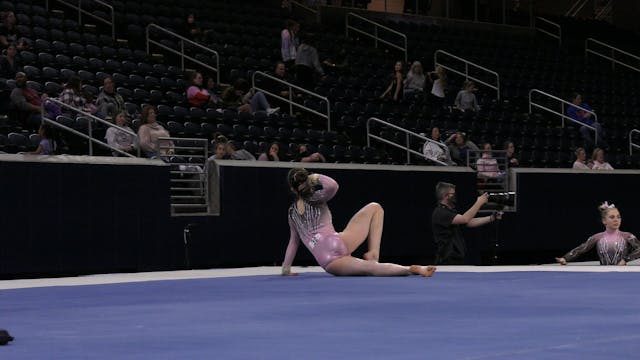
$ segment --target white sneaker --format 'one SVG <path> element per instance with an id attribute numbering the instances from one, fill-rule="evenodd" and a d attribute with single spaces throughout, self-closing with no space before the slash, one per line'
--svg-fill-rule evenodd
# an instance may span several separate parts
<path id="1" fill-rule="evenodd" d="M 268 115 L 274 114 L 275 113 L 279 111 L 281 109 L 278 107 L 274 108 L 270 108 L 266 110 L 268 111 L 266 111 Z"/>

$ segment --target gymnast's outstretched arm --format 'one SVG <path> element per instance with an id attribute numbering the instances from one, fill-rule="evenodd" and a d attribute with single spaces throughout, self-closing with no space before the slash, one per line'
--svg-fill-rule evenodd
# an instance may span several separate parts
<path id="1" fill-rule="evenodd" d="M 298 247 L 300 243 L 300 239 L 296 230 L 290 218 L 289 220 L 290 232 L 290 239 L 286 250 L 285 257 L 282 267 L 282 275 L 298 275 L 291 272 L 291 266 L 297 252 Z"/>
<path id="2" fill-rule="evenodd" d="M 587 241 L 570 251 L 561 258 L 556 258 L 556 261 L 563 265 L 564 265 L 568 262 L 572 261 L 581 255 L 592 249 L 599 239 L 595 236 L 591 236 Z"/>

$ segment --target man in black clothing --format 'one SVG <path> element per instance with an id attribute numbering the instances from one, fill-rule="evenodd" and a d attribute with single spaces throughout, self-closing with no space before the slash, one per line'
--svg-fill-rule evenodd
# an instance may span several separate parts
<path id="1" fill-rule="evenodd" d="M 488 194 L 485 193 L 479 196 L 473 206 L 462 215 L 457 213 L 455 208 L 456 200 L 456 196 L 455 185 L 444 182 L 439 182 L 436 186 L 436 196 L 438 203 L 432 214 L 432 228 L 436 251 L 435 264 L 452 265 L 465 264 L 466 247 L 462 232 L 461 225 L 465 225 L 468 227 L 478 227 L 492 222 L 501 218 L 502 213 L 498 212 L 488 216 L 475 218 L 477 213 L 488 201 Z"/>

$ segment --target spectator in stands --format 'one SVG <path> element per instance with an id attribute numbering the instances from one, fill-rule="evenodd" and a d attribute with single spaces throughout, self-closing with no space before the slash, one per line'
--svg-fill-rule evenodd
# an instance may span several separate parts
<path id="1" fill-rule="evenodd" d="M 215 106 L 219 100 L 215 94 L 210 93 L 207 89 L 203 88 L 203 75 L 199 72 L 195 71 L 190 73 L 189 77 L 189 81 L 190 85 L 187 89 L 187 99 L 189 104 L 194 107 L 205 108 L 211 106 Z"/>
<path id="2" fill-rule="evenodd" d="M 280 147 L 279 143 L 275 142 L 273 142 L 270 146 L 268 152 L 262 153 L 258 158 L 259 161 L 281 161 L 282 157 L 280 154 Z"/>
<path id="3" fill-rule="evenodd" d="M 223 92 L 222 99 L 224 106 L 241 112 L 249 112 L 266 111 L 269 115 L 279 111 L 279 107 L 272 108 L 263 93 L 250 87 L 249 83 L 244 78 L 240 78 L 235 81 L 234 85 L 229 87 Z"/>
<path id="4" fill-rule="evenodd" d="M 49 124 L 41 124 L 39 128 L 38 133 L 40 136 L 40 141 L 38 146 L 36 150 L 29 154 L 36 155 L 54 155 L 56 148 L 56 142 L 54 138 L 54 131 Z"/>
<path id="5" fill-rule="evenodd" d="M 314 90 L 316 81 L 315 78 L 316 72 L 320 77 L 324 78 L 325 74 L 320 62 L 317 50 L 315 46 L 313 37 L 308 34 L 300 38 L 301 42 L 298 48 L 295 61 L 296 69 L 296 79 L 300 87 L 310 90 Z"/>
<path id="6" fill-rule="evenodd" d="M 467 159 L 469 151 L 477 151 L 480 149 L 472 141 L 468 140 L 467 135 L 463 132 L 457 132 L 451 135 L 445 142 L 449 148 L 452 160 L 458 164 L 458 165 L 467 166 Z"/>
<path id="7" fill-rule="evenodd" d="M 389 85 L 380 97 L 381 99 L 388 98 L 386 97 L 393 99 L 393 101 L 399 101 L 402 99 L 403 91 L 402 92 L 404 74 L 403 76 L 403 64 L 401 61 L 397 61 L 394 66 L 394 72 L 390 75 L 389 80 Z"/>
<path id="8" fill-rule="evenodd" d="M 282 61 L 291 69 L 295 64 L 297 51 L 299 44 L 298 34 L 300 26 L 299 23 L 293 20 L 289 19 L 286 23 L 286 28 L 281 31 L 281 49 Z"/>
<path id="9" fill-rule="evenodd" d="M 447 78 L 446 71 L 443 67 L 438 65 L 433 72 L 429 72 L 427 77 L 432 85 L 432 88 L 429 97 L 429 102 L 431 105 L 432 109 L 441 110 L 444 106 L 445 99 L 447 86 Z"/>
<path id="10" fill-rule="evenodd" d="M 235 143 L 232 141 L 228 141 L 226 144 L 226 153 L 229 154 L 230 158 L 233 160 L 247 160 L 254 161 L 256 160 L 255 156 L 245 149 L 237 149 Z"/>
<path id="11" fill-rule="evenodd" d="M 0 48 L 4 49 L 8 47 L 10 43 L 15 43 L 17 50 L 21 51 L 26 49 L 27 46 L 25 41 L 23 38 L 19 38 L 17 27 L 17 20 L 15 15 L 12 11 L 8 11 L 5 15 L 0 25 Z"/>
<path id="12" fill-rule="evenodd" d="M 327 68 L 334 73 L 340 73 L 342 70 L 347 68 L 350 62 L 349 59 L 349 54 L 347 48 L 343 46 L 336 46 L 331 53 L 330 57 L 322 62 L 325 68 Z"/>
<path id="13" fill-rule="evenodd" d="M 591 112 L 593 112 L 592 108 L 587 104 L 583 102 L 581 94 L 577 93 L 573 93 L 570 100 L 574 106 L 570 106 L 567 110 L 567 116 L 581 123 L 583 123 L 596 129 L 598 136 L 598 142 L 606 146 L 606 142 L 603 140 L 605 135 L 602 127 L 593 117 Z M 593 145 L 595 144 L 594 138 L 591 134 L 591 129 L 581 125 L 580 130 L 579 130 L 582 136 L 588 144 Z"/>
<path id="14" fill-rule="evenodd" d="M 440 131 L 438 127 L 433 127 L 431 130 L 431 134 L 430 139 L 434 141 L 431 141 L 426 141 L 423 146 L 423 154 L 427 160 L 437 160 L 445 163 L 449 165 L 455 165 L 451 160 L 449 153 L 441 146 L 437 144 L 438 143 L 445 146 L 447 146 L 441 142 L 440 135 Z M 436 143 L 432 142 L 435 141 Z"/>
<path id="15" fill-rule="evenodd" d="M 93 115 L 97 114 L 98 109 L 95 103 L 95 94 L 87 89 L 86 89 L 82 91 L 83 95 L 84 99 L 85 97 L 85 104 L 83 110 Z"/>
<path id="16" fill-rule="evenodd" d="M 226 152 L 227 146 L 227 142 L 225 137 L 224 141 L 217 139 L 215 143 L 214 144 L 214 155 L 210 157 L 210 159 L 221 160 L 230 159 L 230 155 Z"/>
<path id="17" fill-rule="evenodd" d="M 590 167 L 594 170 L 614 170 L 614 169 L 609 163 L 605 161 L 605 157 L 604 150 L 601 148 L 595 148 L 592 154 L 592 167 Z"/>
<path id="18" fill-rule="evenodd" d="M 276 64 L 274 71 L 274 76 L 279 80 L 286 82 L 292 83 L 293 79 L 289 75 L 287 71 L 286 64 L 279 60 Z M 289 98 L 289 87 L 279 82 L 274 82 L 271 89 L 268 89 L 272 92 L 280 96 L 285 98 Z"/>
<path id="19" fill-rule="evenodd" d="M 455 107 L 459 110 L 463 112 L 472 111 L 476 112 L 480 110 L 475 94 L 477 90 L 473 81 L 464 81 L 463 89 L 459 91 L 454 102 Z"/>
<path id="20" fill-rule="evenodd" d="M 605 202 L 598 207 L 601 217 L 602 224 L 605 226 L 605 231 L 593 235 L 584 243 L 569 252 L 560 258 L 556 258 L 556 262 L 565 265 L 569 262 L 588 252 L 595 247 L 597 251 L 599 259 L 601 265 L 618 265 L 622 266 L 627 265 L 627 263 L 640 257 L 640 242 L 632 233 L 620 231 L 621 221 L 622 219 L 619 211 L 614 204 L 609 204 Z"/>
<path id="21" fill-rule="evenodd" d="M 126 112 L 121 111 L 115 114 L 115 124 L 119 127 L 109 127 L 106 132 L 105 138 L 110 146 L 124 152 L 134 154 L 137 148 L 136 137 L 132 129 L 128 125 L 128 120 Z M 121 154 L 115 151 L 112 151 L 113 156 L 122 156 Z M 122 129 L 130 131 L 128 132 L 122 130 Z"/>
<path id="22" fill-rule="evenodd" d="M 471 228 L 481 226 L 502 219 L 502 212 L 498 211 L 489 216 L 479 217 L 475 217 L 478 212 L 488 201 L 488 194 L 485 193 L 479 196 L 473 206 L 467 210 L 464 214 L 458 214 L 456 208 L 456 185 L 444 182 L 439 182 L 436 186 L 436 191 L 435 193 L 438 203 L 432 214 L 432 231 L 436 249 L 435 264 L 457 265 L 466 263 L 466 244 L 462 232 L 462 225 Z"/>
<path id="23" fill-rule="evenodd" d="M 593 164 L 591 163 L 587 163 L 586 158 L 586 152 L 584 148 L 580 147 L 575 150 L 576 161 L 573 164 L 573 169 L 588 170 L 592 168 Z"/>
<path id="24" fill-rule="evenodd" d="M 299 144 L 296 146 L 295 153 L 292 160 L 295 162 L 326 162 L 325 157 L 321 153 L 317 152 L 310 152 L 306 144 Z"/>
<path id="25" fill-rule="evenodd" d="M 161 125 L 156 121 L 157 113 L 155 106 L 151 105 L 145 105 L 142 110 L 141 117 L 142 124 L 138 130 L 139 146 L 150 159 L 159 155 L 173 155 L 174 153 L 174 145 L 172 141 L 168 140 L 160 141 L 159 138 L 164 137 L 170 137 L 169 132 Z M 161 147 L 160 152 L 158 155 L 158 147 Z"/>
<path id="26" fill-rule="evenodd" d="M 216 82 L 216 78 L 210 75 L 205 78 L 207 79 L 205 88 L 209 93 L 213 95 L 215 94 L 219 94 L 218 84 Z"/>
<path id="27" fill-rule="evenodd" d="M 200 42 L 204 40 L 203 35 L 203 31 L 197 23 L 194 14 L 190 12 L 187 16 L 185 20 L 184 32 L 183 33 L 185 37 L 194 41 Z"/>
<path id="28" fill-rule="evenodd" d="M 415 95 L 423 93 L 426 79 L 424 73 L 422 65 L 419 61 L 414 61 L 408 73 L 404 83 L 403 98 L 408 99 L 413 98 Z"/>
<path id="29" fill-rule="evenodd" d="M 384 211 L 378 203 L 370 203 L 356 213 L 342 232 L 336 232 L 332 223 L 330 210 L 326 203 L 337 193 L 338 183 L 327 175 L 311 174 L 304 168 L 294 168 L 287 175 L 289 187 L 295 198 L 288 211 L 288 220 L 290 227 L 290 237 L 282 266 L 282 276 L 297 275 L 291 272 L 291 267 L 300 243 L 304 244 L 310 251 L 320 266 L 329 273 L 338 276 L 405 276 L 413 274 L 429 277 L 436 271 L 436 267 L 415 265 L 407 267 L 389 263 L 379 263 Z M 368 250 L 360 260 L 350 254 L 361 246 L 368 239 Z"/>
<path id="30" fill-rule="evenodd" d="M 0 78 L 11 79 L 15 78 L 16 73 L 22 71 L 22 62 L 21 58 L 18 53 L 17 47 L 15 43 L 10 43 L 6 50 L 6 55 L 0 57 Z"/>
<path id="31" fill-rule="evenodd" d="M 77 109 L 83 109 L 86 102 L 82 92 L 82 83 L 81 79 L 77 76 L 71 76 L 68 80 L 62 92 L 59 97 L 59 100 L 63 103 L 73 107 Z"/>
<path id="32" fill-rule="evenodd" d="M 476 169 L 478 172 L 478 176 L 484 178 L 488 179 L 499 178 L 500 174 L 499 168 L 497 160 L 493 157 L 492 150 L 492 145 L 488 142 L 483 144 L 483 151 L 481 156 L 476 162 Z"/>
<path id="33" fill-rule="evenodd" d="M 124 100 L 120 94 L 115 91 L 115 85 L 112 77 L 106 77 L 103 81 L 103 86 L 102 90 L 99 94 L 96 101 L 96 105 L 98 109 L 97 114 L 99 117 L 106 118 L 112 118 L 115 113 L 125 110 Z"/>
<path id="34" fill-rule="evenodd" d="M 509 167 L 518 167 L 519 165 L 519 161 L 516 156 L 515 151 L 515 145 L 512 141 L 508 140 L 504 142 L 503 146 L 503 150 L 506 151 L 506 155 L 505 153 L 507 163 Z"/>
<path id="35" fill-rule="evenodd" d="M 10 95 L 11 102 L 16 112 L 16 121 L 25 123 L 29 127 L 35 130 L 41 122 L 41 113 L 43 109 L 43 100 L 47 98 L 46 93 L 40 96 L 36 90 L 27 87 L 27 78 L 26 74 L 22 72 L 18 72 L 15 77 L 16 82 L 16 86 L 12 91 Z"/>

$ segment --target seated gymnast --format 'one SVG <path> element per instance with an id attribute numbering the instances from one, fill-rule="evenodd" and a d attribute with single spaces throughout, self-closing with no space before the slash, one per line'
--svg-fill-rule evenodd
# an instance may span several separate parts
<path id="1" fill-rule="evenodd" d="M 291 272 L 291 266 L 301 240 L 309 250 L 323 269 L 329 273 L 338 276 L 404 276 L 413 274 L 429 277 L 436 271 L 436 267 L 416 265 L 405 266 L 389 263 L 378 263 L 379 258 L 384 212 L 379 203 L 370 203 L 356 213 L 342 232 L 336 232 L 332 223 L 331 213 L 327 203 L 337 193 L 338 183 L 327 175 L 311 174 L 303 168 L 293 168 L 288 175 L 288 183 L 296 199 L 287 212 L 290 229 L 290 239 L 287 247 L 281 275 L 297 275 Z M 368 237 L 368 250 L 361 260 L 351 255 Z"/>
<path id="2" fill-rule="evenodd" d="M 640 257 L 640 242 L 632 233 L 620 231 L 621 221 L 621 216 L 619 211 L 614 204 L 609 204 L 606 202 L 598 207 L 601 214 L 602 222 L 605 227 L 605 231 L 593 235 L 585 242 L 560 258 L 556 258 L 557 263 L 564 265 L 590 250 L 597 245 L 597 251 L 601 265 L 625 265 L 630 261 L 634 260 Z"/>

